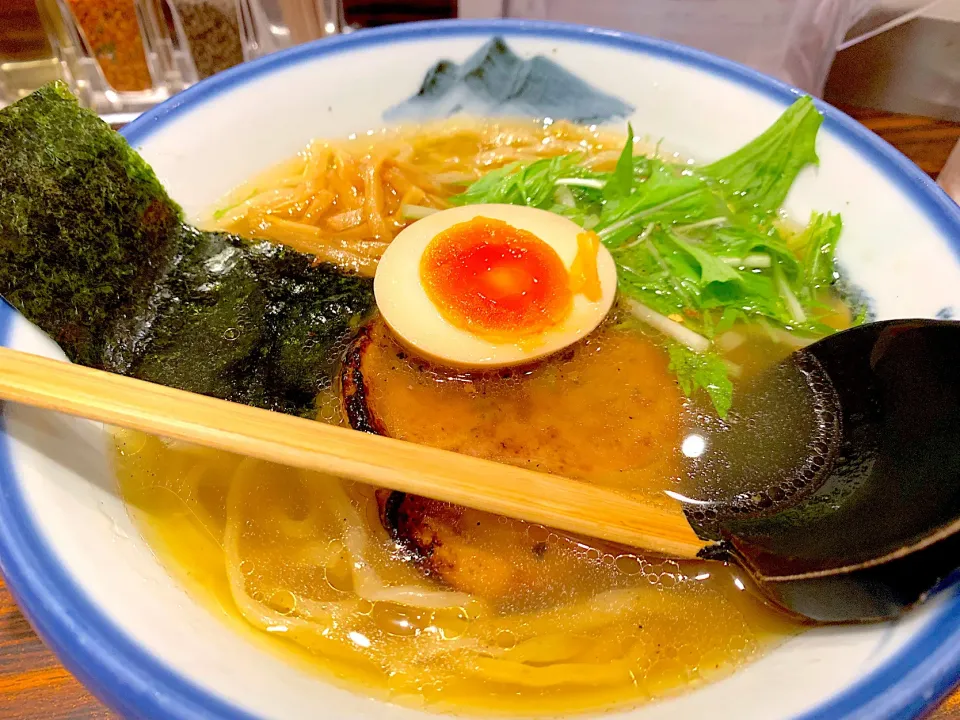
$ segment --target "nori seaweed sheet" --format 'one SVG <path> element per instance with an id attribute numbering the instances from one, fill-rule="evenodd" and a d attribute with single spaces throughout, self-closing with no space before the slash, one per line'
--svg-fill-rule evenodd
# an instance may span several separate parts
<path id="1" fill-rule="evenodd" d="M 46 86 L 0 112 L 0 294 L 53 337 L 73 361 L 96 367 L 108 366 L 109 345 L 98 340 L 116 335 L 117 327 L 143 311 L 142 302 L 170 262 L 177 245 L 168 241 L 181 223 L 181 210 L 167 195 L 149 167 L 122 139 L 92 113 L 81 109 L 64 85 L 58 83 Z"/>
<path id="2" fill-rule="evenodd" d="M 339 361 L 334 351 L 372 304 L 371 280 L 343 274 L 330 266 L 314 266 L 312 257 L 269 243 L 252 245 L 233 236 L 184 228 L 182 243 L 193 247 L 161 283 L 154 301 L 157 308 L 139 351 L 135 351 L 128 373 L 141 379 L 233 401 L 299 415 L 311 415 L 317 390 L 332 383 Z"/>
<path id="3" fill-rule="evenodd" d="M 63 85 L 53 83 L 0 112 L 0 295 L 58 342 L 71 361 L 207 395 L 302 416 L 312 416 L 317 389 L 331 382 L 338 362 L 334 350 L 373 304 L 372 281 L 316 263 L 312 257 L 269 243 L 251 244 L 227 234 L 202 232 L 182 223 L 180 209 L 167 195 L 149 166 L 121 138 L 91 112 L 81 109 Z"/>

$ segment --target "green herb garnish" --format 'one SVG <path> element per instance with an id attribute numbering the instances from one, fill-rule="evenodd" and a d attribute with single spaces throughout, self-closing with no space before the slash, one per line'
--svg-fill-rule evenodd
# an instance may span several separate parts
<path id="1" fill-rule="evenodd" d="M 729 202 L 739 211 L 769 213 L 779 209 L 799 172 L 808 165 L 818 163 L 815 147 L 816 138 L 822 119 L 810 97 L 804 97 L 793 103 L 770 128 L 742 148 L 722 159 L 701 168 L 700 172 L 720 183 Z"/>
<path id="2" fill-rule="evenodd" d="M 811 338 L 831 331 L 817 319 L 823 315 L 822 292 L 837 280 L 834 255 L 842 224 L 838 214 L 814 214 L 804 232 L 793 234 L 784 230 L 778 212 L 799 171 L 818 161 L 814 145 L 822 119 L 809 97 L 796 101 L 770 128 L 735 153 L 705 166 L 670 163 L 655 157 L 633 156 L 632 128 L 613 173 L 598 173 L 583 167 L 580 155 L 570 155 L 507 166 L 481 178 L 453 201 L 457 204 L 508 203 L 536 207 L 567 216 L 584 227 L 596 231 L 617 262 L 620 292 L 633 302 L 634 313 L 671 337 L 671 366 L 684 393 L 706 392 L 720 417 L 730 409 L 731 389 L 727 366 L 713 349 L 712 340 L 739 320 L 755 320 Z"/>
<path id="3" fill-rule="evenodd" d="M 676 374 L 679 385 L 685 394 L 690 396 L 697 390 L 706 391 L 719 416 L 724 417 L 730 409 L 732 402 L 733 389 L 724 360 L 717 353 L 710 352 L 698 353 L 680 344 L 671 344 L 668 348 L 670 360 L 669 369 Z"/>

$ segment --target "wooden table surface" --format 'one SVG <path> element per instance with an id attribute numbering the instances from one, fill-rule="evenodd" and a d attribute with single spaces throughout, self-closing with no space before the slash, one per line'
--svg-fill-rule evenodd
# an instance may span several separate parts
<path id="1" fill-rule="evenodd" d="M 88 693 L 58 662 L 56 658 L 37 637 L 18 610 L 9 592 L 0 579 L 0 720 L 86 720 L 116 717 Z M 953 147 L 960 139 L 960 124 L 854 108 L 842 108 L 900 150 L 934 178 L 938 174 Z M 960 690 L 930 716 L 932 720 L 960 720 Z"/>

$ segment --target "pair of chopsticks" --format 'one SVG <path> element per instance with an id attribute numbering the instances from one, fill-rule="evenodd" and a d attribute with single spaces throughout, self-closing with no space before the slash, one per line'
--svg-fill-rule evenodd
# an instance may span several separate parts
<path id="1" fill-rule="evenodd" d="M 693 558 L 705 545 L 690 528 L 679 505 L 655 506 L 603 488 L 557 476 L 545 474 L 225 401 L 5 348 L 0 348 L 0 398 L 307 470 L 319 471 L 377 486 L 428 497 L 676 557 Z"/>

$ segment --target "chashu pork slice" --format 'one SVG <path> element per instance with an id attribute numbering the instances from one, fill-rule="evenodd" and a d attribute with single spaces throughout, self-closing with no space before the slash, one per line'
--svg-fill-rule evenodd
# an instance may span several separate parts
<path id="1" fill-rule="evenodd" d="M 659 497 L 677 482 L 682 400 L 662 349 L 638 332 L 606 325 L 564 353 L 530 367 L 471 374 L 433 366 L 400 346 L 380 318 L 362 328 L 348 350 L 341 376 L 342 405 L 352 428 L 479 457 Z M 397 541 L 417 558 L 427 573 L 454 588 L 493 599 L 522 595 L 541 600 L 561 597 L 572 573 L 583 572 L 584 560 L 597 561 L 609 550 L 596 542 L 565 536 L 544 528 L 413 495 L 382 490 L 377 492 L 381 521 Z"/>

